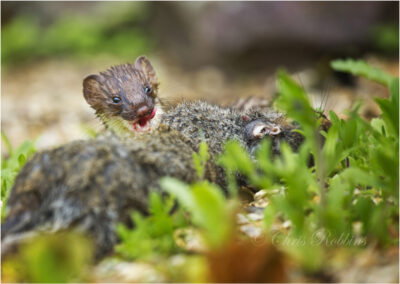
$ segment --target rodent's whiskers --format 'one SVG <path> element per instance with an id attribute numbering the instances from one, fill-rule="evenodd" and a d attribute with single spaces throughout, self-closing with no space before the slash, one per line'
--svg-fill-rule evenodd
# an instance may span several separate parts
<path id="1" fill-rule="evenodd" d="M 306 89 L 304 84 L 299 73 L 297 73 L 296 76 L 302 89 L 306 92 Z M 311 105 L 314 106 L 314 100 L 313 96 L 309 96 L 311 95 L 308 96 L 311 101 Z"/>
<path id="2" fill-rule="evenodd" d="M 321 102 L 320 107 L 319 106 L 320 111 L 324 113 L 328 104 L 330 92 L 331 87 L 330 84 L 327 84 L 326 88 L 323 90 L 322 94 L 322 98 Z"/>
<path id="3" fill-rule="evenodd" d="M 301 79 L 301 77 L 299 73 L 297 73 L 296 76 L 298 79 L 299 83 L 303 90 L 305 89 L 305 87 Z"/>
<path id="4" fill-rule="evenodd" d="M 320 111 L 321 113 L 325 113 L 326 110 L 328 105 L 329 99 L 330 94 L 331 84 L 327 83 L 325 88 L 323 88 L 321 94 L 321 98 L 320 102 L 319 107 L 315 105 L 314 97 L 313 96 L 309 96 L 311 103 L 311 104 L 315 109 L 316 111 Z M 298 80 L 298 82 L 304 91 L 307 92 L 307 91 L 299 73 L 297 73 L 296 76 Z"/>

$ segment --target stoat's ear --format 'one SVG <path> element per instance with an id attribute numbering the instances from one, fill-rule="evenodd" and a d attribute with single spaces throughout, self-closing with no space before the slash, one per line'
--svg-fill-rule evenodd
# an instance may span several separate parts
<path id="1" fill-rule="evenodd" d="M 135 65 L 135 68 L 142 72 L 145 76 L 146 78 L 152 86 L 153 88 L 157 88 L 159 84 L 157 76 L 153 67 L 148 59 L 144 56 L 141 56 L 137 58 L 134 65 Z"/>
<path id="2" fill-rule="evenodd" d="M 93 74 L 86 77 L 83 81 L 83 94 L 85 99 L 88 103 L 90 105 L 93 107 L 103 99 L 104 99 L 104 95 L 102 91 L 101 90 L 101 86 L 104 81 L 104 79 L 101 75 L 97 75 Z"/>

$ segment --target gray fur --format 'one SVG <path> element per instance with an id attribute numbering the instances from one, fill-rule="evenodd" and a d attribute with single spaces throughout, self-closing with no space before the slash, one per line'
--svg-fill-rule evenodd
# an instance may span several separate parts
<path id="1" fill-rule="evenodd" d="M 160 128 L 159 132 L 139 136 L 135 142 L 122 140 L 109 133 L 96 139 L 84 141 L 78 141 L 47 151 L 36 154 L 24 167 L 17 177 L 7 205 L 9 212 L 2 229 L 3 249 L 4 253 L 12 247 L 12 239 L 20 241 L 18 237 L 31 231 L 39 231 L 53 232 L 73 228 L 89 233 L 94 239 L 96 246 L 97 258 L 110 252 L 117 241 L 115 226 L 118 222 L 129 224 L 129 214 L 133 209 L 147 214 L 147 198 L 150 190 L 161 191 L 158 182 L 160 177 L 171 176 L 187 182 L 193 182 L 198 179 L 192 163 L 193 143 L 178 132 Z M 206 178 L 217 183 L 213 162 L 206 165 Z"/>
<path id="2" fill-rule="evenodd" d="M 178 105 L 174 108 L 163 114 L 161 123 L 167 125 L 173 129 L 177 130 L 192 140 L 196 146 L 202 141 L 206 141 L 209 146 L 210 151 L 217 155 L 223 151 L 223 145 L 229 140 L 237 140 L 251 155 L 255 152 L 262 139 L 271 139 L 273 146 L 273 152 L 279 155 L 279 145 L 281 140 L 286 141 L 295 151 L 303 140 L 302 136 L 296 132 L 292 131 L 295 127 L 286 123 L 283 114 L 274 111 L 270 109 L 260 110 L 249 110 L 245 112 L 240 112 L 236 109 L 214 105 L 200 101 L 193 102 L 184 102 Z M 277 136 L 267 136 L 259 138 L 252 137 L 251 133 L 252 125 L 256 121 L 267 124 L 279 126 L 283 131 Z"/>

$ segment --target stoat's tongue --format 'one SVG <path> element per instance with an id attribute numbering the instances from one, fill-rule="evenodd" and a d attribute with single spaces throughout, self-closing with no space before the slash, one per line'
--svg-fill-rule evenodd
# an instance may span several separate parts
<path id="1" fill-rule="evenodd" d="M 156 111 L 156 110 L 154 107 L 153 110 L 151 114 L 147 116 L 141 118 L 138 122 L 138 124 L 142 127 L 144 127 L 147 123 L 149 121 L 153 118 L 154 118 Z"/>
<path id="2" fill-rule="evenodd" d="M 133 126 L 134 130 L 139 131 L 145 131 L 150 130 L 150 120 L 153 119 L 156 113 L 156 108 L 154 108 L 151 114 L 147 116 L 145 116 L 139 119 L 137 122 L 133 123 Z"/>

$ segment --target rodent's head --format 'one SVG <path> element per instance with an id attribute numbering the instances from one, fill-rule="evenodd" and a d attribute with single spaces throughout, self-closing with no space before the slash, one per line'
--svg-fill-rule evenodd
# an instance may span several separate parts
<path id="1" fill-rule="evenodd" d="M 289 144 L 293 150 L 297 150 L 302 143 L 304 138 L 301 134 L 295 131 L 296 127 L 294 125 L 286 124 L 282 117 L 277 119 L 271 119 L 271 114 L 267 114 L 265 117 L 258 115 L 257 114 L 257 118 L 251 119 L 249 116 L 245 115 L 241 118 L 246 122 L 244 129 L 244 138 L 247 144 L 248 149 L 251 155 L 253 155 L 259 147 L 264 139 L 269 139 L 271 142 L 271 149 L 273 154 L 280 154 L 280 147 L 282 142 L 285 142 Z M 276 118 L 277 114 L 274 114 Z"/>
<path id="2" fill-rule="evenodd" d="M 292 123 L 288 123 L 282 114 L 270 111 L 247 111 L 242 117 L 244 124 L 244 139 L 250 153 L 253 155 L 259 147 L 261 143 L 264 139 L 269 139 L 271 142 L 271 149 L 273 154 L 280 154 L 281 150 L 281 143 L 285 142 L 295 151 L 297 151 L 304 141 L 304 137 L 298 130 L 299 126 L 296 122 Z M 328 132 L 332 124 L 330 120 L 320 111 L 315 111 L 316 119 L 320 120 L 319 130 Z M 325 140 L 324 136 L 320 134 L 321 140 L 323 144 Z"/>
<path id="3" fill-rule="evenodd" d="M 155 72 L 149 60 L 145 56 L 141 56 L 136 59 L 135 64 L 125 64 L 112 67 L 105 71 L 100 73 L 87 76 L 83 82 L 83 93 L 85 99 L 91 107 L 95 110 L 97 115 L 110 127 L 119 131 L 125 131 L 132 132 L 149 130 L 151 126 L 151 121 L 155 115 L 161 114 L 157 94 L 159 83 Z"/>

